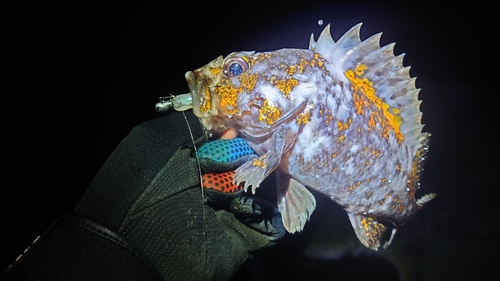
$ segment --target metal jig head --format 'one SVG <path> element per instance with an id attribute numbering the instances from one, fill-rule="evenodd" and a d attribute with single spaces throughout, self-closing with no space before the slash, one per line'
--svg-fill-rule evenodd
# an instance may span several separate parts
<path id="1" fill-rule="evenodd" d="M 155 110 L 160 113 L 164 113 L 169 111 L 172 107 L 177 111 L 184 111 L 192 108 L 192 98 L 191 94 L 181 94 L 176 96 L 172 95 L 164 97 L 160 97 L 158 102 L 157 102 L 155 106 Z"/>

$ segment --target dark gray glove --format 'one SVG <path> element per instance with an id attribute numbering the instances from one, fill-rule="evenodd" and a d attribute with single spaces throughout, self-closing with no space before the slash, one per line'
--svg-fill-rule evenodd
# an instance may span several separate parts
<path id="1" fill-rule="evenodd" d="M 192 137 L 198 147 L 207 141 L 198 121 L 191 112 L 175 113 L 136 126 L 118 146 L 105 163 L 72 213 L 63 215 L 14 267 L 3 276 L 7 281 L 21 276 L 26 279 L 51 280 L 227 280 L 249 256 L 253 252 L 271 245 L 285 234 L 279 214 L 273 203 L 237 192 L 223 197 L 217 191 L 202 191 L 200 187 L 200 170 L 194 152 Z M 213 161 L 201 160 L 203 171 L 208 172 Z M 217 173 L 224 169 L 224 163 L 217 163 Z M 228 163 L 227 168 L 232 169 L 235 163 Z"/>

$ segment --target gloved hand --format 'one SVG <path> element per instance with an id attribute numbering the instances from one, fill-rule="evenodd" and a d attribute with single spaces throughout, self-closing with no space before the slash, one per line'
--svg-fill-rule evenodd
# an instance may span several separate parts
<path id="1" fill-rule="evenodd" d="M 224 159 L 222 154 L 212 153 L 212 147 L 200 147 L 207 139 L 196 117 L 189 111 L 184 113 L 176 112 L 144 123 L 134 128 L 109 157 L 100 170 L 73 212 L 62 216 L 3 277 L 9 280 L 20 276 L 40 280 L 227 280 L 249 256 L 253 252 L 271 245 L 285 234 L 276 204 L 242 193 L 237 187 L 228 185 L 229 189 L 220 188 L 214 183 L 230 183 L 223 180 L 232 174 L 219 174 L 234 169 L 246 159 L 253 156 L 251 152 L 239 157 Z M 232 141 L 216 142 L 217 145 L 241 145 L 237 139 Z M 200 166 L 205 180 L 203 194 L 200 186 Z M 199 161 L 194 155 L 199 150 Z M 194 149 L 193 139 L 198 149 Z"/>

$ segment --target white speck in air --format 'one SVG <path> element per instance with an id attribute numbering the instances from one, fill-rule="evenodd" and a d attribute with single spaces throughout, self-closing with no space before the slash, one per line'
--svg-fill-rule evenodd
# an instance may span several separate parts
<path id="1" fill-rule="evenodd" d="M 323 20 L 319 19 L 321 20 L 318 20 L 318 25 L 321 25 L 319 26 L 323 25 Z"/>

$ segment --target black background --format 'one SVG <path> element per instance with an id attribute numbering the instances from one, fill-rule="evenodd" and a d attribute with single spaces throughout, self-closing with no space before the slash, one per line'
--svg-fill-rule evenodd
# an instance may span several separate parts
<path id="1" fill-rule="evenodd" d="M 158 97 L 188 92 L 183 73 L 204 65 L 217 56 L 240 50 L 268 51 L 287 47 L 307 49 L 310 33 L 317 35 L 330 22 L 332 37 L 336 40 L 353 25 L 362 22 L 361 39 L 383 31 L 382 45 L 396 41 L 395 54 L 406 53 L 404 64 L 412 66 L 411 75 L 418 77 L 417 85 L 421 90 L 424 130 L 432 133 L 429 153 L 422 179 L 422 194 L 435 191 L 439 196 L 400 232 L 407 256 L 419 257 L 414 259 L 416 280 L 468 280 L 473 277 L 486 277 L 493 270 L 499 245 L 498 215 L 498 187 L 497 95 L 495 31 L 488 15 L 491 7 L 457 4 L 452 6 L 405 2 L 372 4 L 360 2 L 318 1 L 287 2 L 282 4 L 267 2 L 184 2 L 106 1 L 102 3 L 61 4 L 11 8 L 13 19 L 8 22 L 4 39 L 6 66 L 3 108 L 4 171 L 3 176 L 1 265 L 3 270 L 60 214 L 73 208 L 108 155 L 133 126 L 159 116 L 153 109 Z M 347 216 L 339 212 L 340 222 L 332 222 L 328 215 L 335 207 L 320 199 L 317 211 L 303 233 L 287 236 L 279 246 L 262 253 L 261 257 L 244 265 L 234 279 L 271 278 L 285 277 L 294 280 L 359 279 L 371 276 L 394 278 L 394 269 L 384 253 L 352 253 L 351 247 L 335 257 L 328 255 L 329 242 L 316 238 L 326 259 L 304 257 L 302 253 L 324 225 L 346 224 Z"/>

